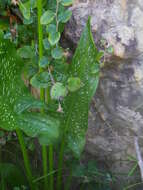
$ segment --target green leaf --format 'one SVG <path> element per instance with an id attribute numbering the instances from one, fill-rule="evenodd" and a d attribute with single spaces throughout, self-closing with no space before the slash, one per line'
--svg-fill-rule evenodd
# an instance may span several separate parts
<path id="1" fill-rule="evenodd" d="M 55 13 L 50 10 L 48 10 L 45 12 L 44 13 L 41 17 L 40 21 L 42 25 L 46 25 L 51 23 L 53 20 L 55 16 Z"/>
<path id="2" fill-rule="evenodd" d="M 28 25 L 32 24 L 34 20 L 33 21 L 33 17 L 29 17 L 31 18 L 29 20 L 25 19 L 23 21 L 24 25 Z"/>
<path id="3" fill-rule="evenodd" d="M 4 32 L 0 29 L 0 37 L 1 39 L 4 35 Z"/>
<path id="4" fill-rule="evenodd" d="M 38 88 L 47 88 L 50 84 L 50 77 L 49 73 L 45 71 L 46 72 L 41 72 L 36 74 L 31 78 L 30 83 L 33 87 Z"/>
<path id="5" fill-rule="evenodd" d="M 47 32 L 49 36 L 48 39 L 50 44 L 53 46 L 58 43 L 58 42 L 60 39 L 60 32 L 57 32 L 56 25 L 52 24 L 51 24 L 47 26 L 46 29 Z"/>
<path id="6" fill-rule="evenodd" d="M 37 7 L 37 1 L 33 0 L 30 0 L 30 4 L 33 9 Z"/>
<path id="7" fill-rule="evenodd" d="M 73 92 L 79 89 L 82 85 L 80 78 L 76 77 L 70 77 L 68 80 L 68 87 L 69 91 Z"/>
<path id="8" fill-rule="evenodd" d="M 67 10 L 63 12 L 58 15 L 58 21 L 62 23 L 65 23 L 70 19 L 72 15 L 72 11 L 68 10 Z"/>
<path id="9" fill-rule="evenodd" d="M 34 53 L 31 47 L 32 46 L 24 46 L 20 48 L 19 48 L 17 52 L 18 53 L 20 57 L 25 58 L 32 58 L 34 55 Z"/>
<path id="10" fill-rule="evenodd" d="M 14 111 L 14 105 L 17 99 L 21 97 L 27 96 L 28 92 L 28 91 L 25 87 L 23 82 L 21 79 L 21 75 L 23 67 L 23 65 L 22 61 L 19 56 L 18 56 L 13 44 L 8 40 L 3 40 L 5 39 L 0 38 L 1 45 L 0 46 L 0 94 L 0 127 L 6 130 L 15 130 L 17 127 L 16 113 Z"/>
<path id="11" fill-rule="evenodd" d="M 47 24 L 46 31 L 49 33 L 56 33 L 57 29 L 56 30 L 56 25 L 54 24 L 49 24 L 48 26 Z"/>
<path id="12" fill-rule="evenodd" d="M 95 46 L 92 35 L 91 30 L 90 24 L 90 20 L 88 20 L 87 24 L 81 36 L 81 38 L 69 69 L 70 71 L 69 75 L 80 78 L 84 85 L 84 86 L 77 91 L 68 95 L 65 99 L 63 108 L 64 108 L 65 119 L 63 124 L 66 135 L 68 148 L 69 147 L 71 149 L 76 157 L 80 157 L 80 155 L 83 150 L 85 143 L 85 137 L 88 126 L 88 116 L 89 106 L 92 98 L 95 93 L 98 83 L 99 79 L 99 75 L 93 75 L 91 71 L 91 67 L 96 64 L 97 64 L 97 58 L 98 52 Z"/>
<path id="13" fill-rule="evenodd" d="M 19 115 L 19 126 L 28 136 L 33 137 L 38 137 L 40 143 L 45 145 L 49 145 L 53 143 L 58 140 L 59 136 L 59 124 L 60 124 L 58 120 L 54 118 L 47 115 L 41 114 L 35 114 L 30 113 L 26 114 L 23 114 Z"/>
<path id="14" fill-rule="evenodd" d="M 34 108 L 38 109 L 45 108 L 46 106 L 43 101 L 42 103 L 40 100 L 37 100 L 32 97 L 24 97 L 19 99 L 18 99 L 15 104 L 14 107 L 14 109 L 15 113 L 19 114 L 23 113 L 23 112 Z"/>
<path id="15" fill-rule="evenodd" d="M 91 70 L 92 74 L 98 74 L 100 70 L 100 65 L 98 63 L 94 65 L 91 67 Z"/>
<path id="16" fill-rule="evenodd" d="M 48 57 L 44 56 L 40 59 L 39 66 L 41 68 L 48 68 L 46 67 L 50 64 L 49 63 Z"/>
<path id="17" fill-rule="evenodd" d="M 69 6 L 73 4 L 73 0 L 61 0 L 61 4 L 64 6 Z"/>
<path id="18" fill-rule="evenodd" d="M 21 80 L 21 76 L 23 68 L 23 63 L 19 56 L 18 56 L 13 44 L 6 40 L 0 39 L 0 43 L 1 41 L 0 48 L 0 87 L 1 85 L 0 92 L 0 128 L 7 130 L 12 131 L 18 128 L 22 130 L 28 135 L 32 137 L 38 137 L 40 142 L 42 143 L 44 138 L 45 144 L 51 143 L 57 140 L 59 134 L 58 130 L 59 122 L 58 120 L 48 116 L 37 113 L 31 113 L 26 111 L 32 108 L 39 108 L 43 107 L 43 103 L 38 101 L 31 98 L 31 103 L 30 100 L 30 95 L 27 88 L 24 85 L 23 81 Z M 36 76 L 39 80 L 40 85 L 45 87 L 49 80 L 49 75 L 47 71 L 42 73 L 37 73 L 41 76 Z"/>
<path id="19" fill-rule="evenodd" d="M 63 52 L 62 48 L 58 47 L 54 48 L 51 52 L 52 57 L 55 59 L 61 59 L 63 56 Z"/>
<path id="20" fill-rule="evenodd" d="M 48 39 L 49 38 L 45 38 L 44 40 L 43 38 L 43 45 L 45 49 L 46 50 L 50 50 L 51 47 L 49 42 Z"/>
<path id="21" fill-rule="evenodd" d="M 19 4 L 20 10 L 21 11 L 24 18 L 28 20 L 30 19 L 30 7 L 31 9 L 30 1 L 29 1 L 25 3 L 22 3 L 20 0 Z"/>
<path id="22" fill-rule="evenodd" d="M 49 35 L 48 39 L 51 45 L 53 46 L 57 44 L 59 42 L 60 38 L 60 32 L 57 32 L 53 33 L 49 33 Z"/>
<path id="23" fill-rule="evenodd" d="M 66 88 L 62 83 L 58 82 L 57 82 L 52 86 L 51 91 L 51 98 L 57 100 L 58 100 L 66 96 L 68 92 Z"/>

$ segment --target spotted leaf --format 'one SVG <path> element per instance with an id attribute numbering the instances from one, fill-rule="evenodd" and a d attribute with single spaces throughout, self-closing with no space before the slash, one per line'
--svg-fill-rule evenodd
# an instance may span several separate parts
<path id="1" fill-rule="evenodd" d="M 91 69 L 92 65 L 94 65 L 98 64 L 97 61 L 98 53 L 99 53 L 96 48 L 94 43 L 91 31 L 90 23 L 90 19 L 89 19 L 85 28 L 81 36 L 81 38 L 73 58 L 70 70 L 70 74 L 71 76 L 80 78 L 84 85 L 79 90 L 72 93 L 70 93 L 69 97 L 68 95 L 64 103 L 64 109 L 65 117 L 64 124 L 66 135 L 68 147 L 71 149 L 76 157 L 79 157 L 84 147 L 85 143 L 85 137 L 88 125 L 88 114 L 90 102 L 96 90 L 98 84 L 99 76 L 98 74 L 94 75 L 93 74 Z"/>
<path id="2" fill-rule="evenodd" d="M 39 113 L 31 113 L 26 111 L 32 108 L 40 108 L 46 106 L 43 103 L 31 97 L 31 96 L 24 84 L 21 78 L 21 76 L 23 65 L 21 58 L 19 58 L 13 45 L 7 40 L 3 40 L 1 36 L 0 39 L 0 94 L 0 128 L 11 131 L 20 128 L 24 132 L 31 137 L 38 137 L 40 143 L 49 144 L 53 143 L 58 138 L 59 134 L 59 130 L 58 128 L 59 124 L 58 120 L 48 116 L 37 114 Z"/>

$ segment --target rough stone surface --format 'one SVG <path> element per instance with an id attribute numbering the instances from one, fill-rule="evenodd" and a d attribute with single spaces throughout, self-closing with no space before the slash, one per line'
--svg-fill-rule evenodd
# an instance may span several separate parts
<path id="1" fill-rule="evenodd" d="M 134 137 L 138 135 L 141 149 L 143 149 L 143 72 L 143 0 L 91 0 L 87 1 L 81 0 L 77 0 L 71 8 L 73 12 L 72 18 L 66 27 L 65 34 L 66 38 L 76 45 L 77 42 L 88 17 L 90 15 L 92 19 L 92 29 L 96 44 L 101 49 L 101 39 L 105 39 L 108 45 L 112 45 L 114 50 L 113 54 L 108 56 L 108 59 L 105 60 L 105 66 L 102 71 L 99 88 L 92 104 L 89 120 L 89 128 L 87 136 L 87 140 L 86 151 L 90 153 L 97 158 L 108 164 L 110 170 L 115 173 L 118 179 L 115 189 L 121 189 L 128 183 L 134 183 L 135 179 L 138 183 L 141 179 L 139 174 L 130 179 L 127 175 L 134 163 L 128 160 L 129 155 L 136 157 L 134 145 Z M 124 175 L 120 175 L 119 173 L 124 173 Z"/>

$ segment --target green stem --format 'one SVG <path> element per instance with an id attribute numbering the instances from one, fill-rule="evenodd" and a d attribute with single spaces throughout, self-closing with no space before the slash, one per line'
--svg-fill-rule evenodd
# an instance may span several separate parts
<path id="1" fill-rule="evenodd" d="M 49 182 L 50 190 L 53 190 L 54 188 L 54 175 L 53 170 L 54 172 L 53 163 L 53 145 L 50 145 L 49 148 L 49 173 L 51 173 L 51 175 L 49 177 Z M 50 92 L 49 88 L 47 88 L 46 95 L 47 95 L 46 98 L 47 106 L 49 104 L 50 100 Z"/>
<path id="2" fill-rule="evenodd" d="M 58 0 L 56 0 L 56 15 L 55 13 L 56 17 L 56 30 L 58 33 L 59 23 L 58 18 L 59 4 L 60 1 Z"/>
<path id="3" fill-rule="evenodd" d="M 5 190 L 6 189 L 4 177 L 3 177 L 1 173 L 1 182 L 0 186 L 1 190 Z"/>
<path id="4" fill-rule="evenodd" d="M 43 55 L 43 29 L 41 24 L 40 23 L 40 19 L 42 15 L 42 0 L 37 0 L 37 4 L 38 18 L 38 33 L 39 49 L 39 62 L 42 57 Z M 47 163 L 47 150 L 46 146 L 42 146 L 42 150 L 43 166 L 43 175 L 46 176 L 48 172 Z M 45 91 L 44 89 L 40 89 L 40 99 L 43 101 L 45 101 Z M 44 180 L 44 189 L 46 190 L 48 189 L 48 185 L 47 176 Z M 41 110 L 41 113 L 45 112 L 43 111 L 45 110 Z M 39 70 L 42 71 L 42 69 Z"/>
<path id="5" fill-rule="evenodd" d="M 53 147 L 51 144 L 49 147 L 49 173 L 51 173 L 50 177 L 49 175 L 50 190 L 53 190 L 54 176 L 53 172 L 52 174 L 53 170 Z"/>
<path id="6" fill-rule="evenodd" d="M 2 146 L 0 146 L 0 164 L 2 161 Z"/>
<path id="7" fill-rule="evenodd" d="M 63 168 L 63 164 L 64 150 L 65 145 L 64 136 L 63 138 L 60 149 L 59 158 L 58 167 L 57 182 L 57 190 L 60 190 L 61 189 L 62 179 L 62 173 L 63 169 L 61 168 Z"/>
<path id="8" fill-rule="evenodd" d="M 40 19 L 42 15 L 42 0 L 37 0 L 37 4 L 38 16 L 38 34 L 39 48 L 39 57 L 40 59 L 43 55 L 43 29 L 41 24 L 40 23 Z"/>
<path id="9" fill-rule="evenodd" d="M 28 155 L 25 144 L 22 133 L 18 128 L 16 131 L 19 141 L 21 148 L 22 153 L 23 155 L 24 163 L 26 171 L 27 178 L 30 186 L 31 190 L 34 190 L 35 189 L 34 185 L 32 181 L 33 181 L 32 172 L 31 171 L 30 162 L 28 156 Z"/>
<path id="10" fill-rule="evenodd" d="M 62 140 L 60 149 L 59 158 L 58 167 L 57 182 L 57 190 L 61 190 L 62 178 L 63 166 L 64 156 L 65 142 L 65 135 L 68 129 L 69 125 L 69 116 L 67 119 L 67 122 L 66 122 L 64 131 Z M 71 113 L 72 109 L 69 108 Z"/>
<path id="11" fill-rule="evenodd" d="M 48 174 L 47 159 L 47 147 L 43 145 L 42 147 L 42 151 L 43 165 L 43 173 L 45 177 L 46 175 L 47 177 L 44 178 L 44 190 L 48 190 L 48 178 L 47 174 Z"/>
<path id="12" fill-rule="evenodd" d="M 69 190 L 72 180 L 72 168 L 70 168 L 69 175 L 66 180 L 66 182 L 64 190 Z"/>
<path id="13" fill-rule="evenodd" d="M 62 141 L 60 149 L 58 167 L 57 183 L 57 190 L 60 190 L 61 189 L 62 179 L 63 164 L 64 156 L 65 142 L 65 136 L 67 132 L 69 126 L 70 118 L 70 116 L 69 118 L 71 111 L 72 113 L 72 109 L 71 109 L 74 102 L 73 100 L 71 103 L 71 107 L 69 108 L 70 112 L 66 119 L 67 119 L 65 126 L 65 129 L 64 129 Z"/>

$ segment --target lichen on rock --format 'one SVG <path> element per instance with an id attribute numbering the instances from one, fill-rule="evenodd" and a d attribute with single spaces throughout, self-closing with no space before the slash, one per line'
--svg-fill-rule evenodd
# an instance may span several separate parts
<path id="1" fill-rule="evenodd" d="M 142 128 L 143 116 L 143 39 L 143 0 L 91 0 L 87 1 L 81 0 L 77 0 L 71 8 L 73 12 L 72 18 L 67 25 L 65 31 L 65 37 L 75 45 L 79 38 L 83 28 L 89 15 L 91 16 L 92 24 L 92 29 L 96 45 L 100 48 L 100 40 L 105 39 L 110 46 L 111 44 L 114 50 L 112 55 L 109 57 L 108 62 L 105 62 L 105 66 L 102 70 L 102 75 L 97 93 L 91 106 L 91 116 L 89 118 L 89 128 L 87 136 L 87 142 L 86 151 L 106 162 L 108 161 L 109 169 L 114 173 L 128 173 L 132 167 L 132 163 L 128 159 L 128 155 L 136 156 L 134 148 L 134 143 L 133 139 L 136 135 L 140 138 L 141 149 L 143 145 L 142 140 L 143 132 Z M 129 179 L 127 175 L 122 176 L 118 175 L 119 183 L 116 189 L 120 188 L 126 184 Z M 131 182 L 140 181 L 140 176 L 138 175 L 131 178 Z"/>

